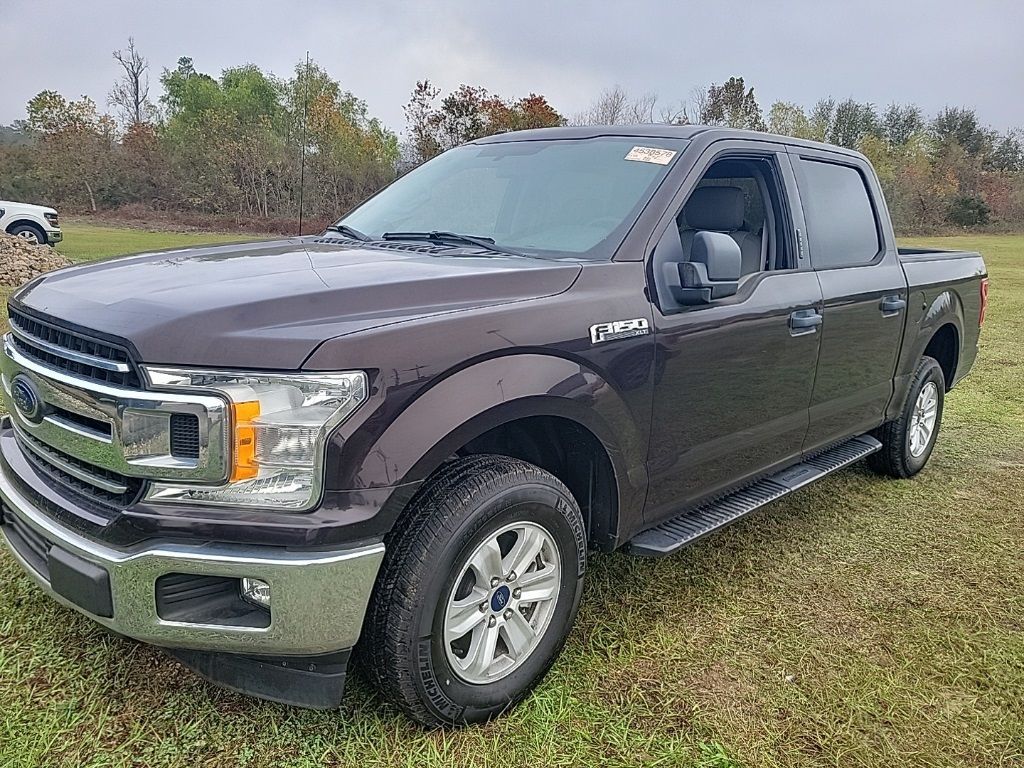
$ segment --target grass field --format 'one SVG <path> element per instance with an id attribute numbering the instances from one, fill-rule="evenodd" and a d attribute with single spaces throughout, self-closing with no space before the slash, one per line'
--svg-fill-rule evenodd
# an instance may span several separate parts
<path id="1" fill-rule="evenodd" d="M 211 243 L 235 242 L 246 239 L 252 239 L 257 236 L 247 237 L 238 233 L 179 232 L 169 231 L 149 231 L 142 229 L 97 225 L 72 221 L 61 224 L 66 239 L 56 248 L 74 261 L 85 261 L 111 257 L 129 253 Z"/>
<path id="2" fill-rule="evenodd" d="M 990 311 L 975 372 L 949 395 L 939 444 L 926 470 L 913 481 L 882 480 L 858 465 L 789 498 L 670 559 L 649 562 L 617 554 L 593 556 L 581 615 L 561 659 L 533 697 L 509 716 L 486 726 L 459 731 L 422 732 L 384 704 L 357 673 L 340 712 L 312 712 L 259 702 L 211 687 L 155 650 L 115 638 L 41 594 L 8 557 L 0 555 L 0 766 L 322 766 L 560 766 L 656 764 L 670 766 L 991 766 L 1024 764 L 1024 365 L 1024 236 L 978 236 L 914 242 L 983 251 L 992 277 Z M 67 252 L 83 256 L 152 247 L 141 232 L 116 232 L 108 242 L 98 231 L 78 243 L 69 231 Z"/>

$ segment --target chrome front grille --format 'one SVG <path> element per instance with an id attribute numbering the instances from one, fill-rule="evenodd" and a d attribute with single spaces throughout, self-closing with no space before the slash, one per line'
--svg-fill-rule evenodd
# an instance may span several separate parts
<path id="1" fill-rule="evenodd" d="M 126 350 L 116 345 L 39 320 L 13 308 L 9 308 L 9 322 L 12 330 L 13 342 L 21 353 L 38 362 L 81 378 L 127 388 L 141 388 L 141 379 Z"/>
<path id="2" fill-rule="evenodd" d="M 107 511 L 131 505 L 142 495 L 148 480 L 219 484 L 227 478 L 229 410 L 226 400 L 213 394 L 156 391 L 112 383 L 114 374 L 125 382 L 137 381 L 136 366 L 119 347 L 71 339 L 91 339 L 87 334 L 73 334 L 48 323 L 46 332 L 17 310 L 11 312 L 12 330 L 0 342 L 0 390 L 5 396 L 23 455 L 50 486 L 58 486 L 61 493 Z M 92 355 L 94 365 L 82 362 L 71 355 Z M 28 331 L 37 334 L 26 341 Z"/>
<path id="3" fill-rule="evenodd" d="M 15 433 L 23 454 L 29 463 L 49 484 L 76 501 L 89 507 L 97 507 L 100 512 L 117 512 L 137 502 L 144 491 L 144 480 L 126 477 L 73 457 L 47 445 L 16 428 Z"/>

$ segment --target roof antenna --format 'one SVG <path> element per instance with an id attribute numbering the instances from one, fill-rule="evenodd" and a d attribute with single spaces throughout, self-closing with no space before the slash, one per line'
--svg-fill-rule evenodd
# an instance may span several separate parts
<path id="1" fill-rule="evenodd" d="M 299 202 L 298 235 L 302 237 L 303 231 L 303 208 L 304 186 L 304 172 L 306 149 L 306 136 L 308 93 L 309 69 L 310 62 L 308 49 L 306 53 L 305 72 L 303 84 L 303 101 L 301 141 L 300 154 L 300 177 Z"/>

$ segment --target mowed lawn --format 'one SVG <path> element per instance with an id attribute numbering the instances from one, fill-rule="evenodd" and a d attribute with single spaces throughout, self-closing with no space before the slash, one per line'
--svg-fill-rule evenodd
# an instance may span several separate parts
<path id="1" fill-rule="evenodd" d="M 939 444 L 926 470 L 911 482 L 882 479 L 858 465 L 770 507 L 672 558 L 651 562 L 617 554 L 592 556 L 582 611 L 562 657 L 539 689 L 513 714 L 484 727 L 425 733 L 383 703 L 356 672 L 341 711 L 305 711 L 257 701 L 212 687 L 155 650 L 111 636 L 42 595 L 6 555 L 0 555 L 0 766 L 285 766 L 565 766 L 657 764 L 669 766 L 994 766 L 1024 763 L 1024 236 L 977 236 L 912 242 L 982 251 L 990 267 L 991 306 L 975 371 L 949 395 Z M 148 248 L 141 233 L 115 231 L 118 250 Z M 88 254 L 109 255 L 98 234 Z M 69 230 L 67 252 L 80 247 Z"/>
<path id="2" fill-rule="evenodd" d="M 86 261 L 145 251 L 182 247 L 202 244 L 236 242 L 261 237 L 236 233 L 149 231 L 144 229 L 97 225 L 72 220 L 61 224 L 65 239 L 56 249 L 74 261 Z"/>

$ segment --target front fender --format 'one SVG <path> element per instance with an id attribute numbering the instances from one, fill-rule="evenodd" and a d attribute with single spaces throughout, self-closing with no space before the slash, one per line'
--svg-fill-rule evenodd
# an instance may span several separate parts
<path id="1" fill-rule="evenodd" d="M 396 495 L 390 506 L 405 504 L 411 490 L 465 444 L 500 424 L 531 416 L 555 416 L 569 419 L 588 429 L 603 444 L 609 456 L 616 479 L 620 516 L 640 512 L 646 485 L 646 442 L 624 399 L 602 376 L 576 361 L 553 355 L 522 353 L 484 360 L 442 378 L 408 404 L 368 446 L 355 439 L 340 445 L 342 454 L 333 466 L 341 473 L 331 482 L 336 488 L 354 489 L 395 488 Z"/>
<path id="2" fill-rule="evenodd" d="M 24 223 L 30 223 L 40 228 L 45 232 L 52 231 L 53 227 L 41 216 L 20 211 L 8 211 L 0 221 L 0 227 L 4 232 L 13 225 Z"/>

